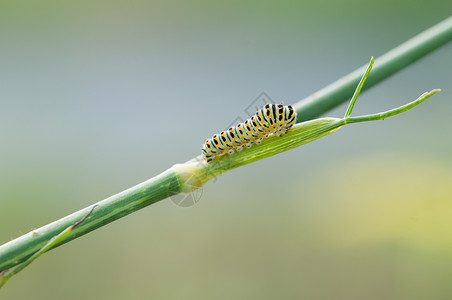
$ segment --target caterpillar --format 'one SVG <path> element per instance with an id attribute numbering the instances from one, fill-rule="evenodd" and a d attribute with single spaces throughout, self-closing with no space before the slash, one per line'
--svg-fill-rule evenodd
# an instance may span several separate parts
<path id="1" fill-rule="evenodd" d="M 267 103 L 264 107 L 258 110 L 253 116 L 241 123 L 224 131 L 219 134 L 215 134 L 212 138 L 206 140 L 202 148 L 202 155 L 205 161 L 208 163 L 221 156 L 243 150 L 243 147 L 250 148 L 253 144 L 260 144 L 264 138 L 270 135 L 275 135 L 279 136 L 286 133 L 296 122 L 296 112 L 291 105 L 285 106 L 282 104 L 271 104 Z"/>

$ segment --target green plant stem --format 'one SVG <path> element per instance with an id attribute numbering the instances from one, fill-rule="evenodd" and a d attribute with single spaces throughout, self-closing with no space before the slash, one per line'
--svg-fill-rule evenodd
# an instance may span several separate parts
<path id="1" fill-rule="evenodd" d="M 452 17 L 450 17 L 428 29 L 388 52 L 375 60 L 371 75 L 366 82 L 363 91 L 368 89 L 406 67 L 431 52 L 452 40 Z M 298 115 L 296 123 L 313 119 L 323 115 L 324 113 L 349 100 L 367 66 L 365 65 L 300 101 L 293 105 Z"/>
<path id="2" fill-rule="evenodd" d="M 88 214 L 92 206 L 80 210 L 68 216 L 28 233 L 5 244 L 0 246 L 0 272 L 21 264 L 38 252 L 47 251 L 140 209 L 185 190 L 183 183 L 186 179 L 181 176 L 177 164 L 161 174 L 131 188 L 97 203 L 91 215 L 82 223 L 72 230 L 71 234 L 66 235 L 55 243 L 48 249 L 43 248 L 50 240 L 81 220 Z M 371 85 L 375 84 L 440 46 L 452 38 L 452 18 L 451 18 L 433 27 L 412 40 L 395 49 L 376 61 L 376 74 L 372 73 Z M 302 114 L 302 119 L 307 120 L 324 113 L 335 106 L 342 102 L 351 95 L 364 70 L 358 70 L 343 79 L 318 92 L 317 96 L 309 98 L 296 105 L 298 112 Z M 287 139 L 298 135 L 313 140 L 313 137 L 323 136 L 337 129 L 347 123 L 362 122 L 367 117 L 351 117 L 347 119 L 320 119 L 298 126 L 286 136 L 280 139 Z M 264 148 L 257 147 L 253 150 L 242 155 L 256 154 Z M 311 127 L 313 136 L 306 136 L 302 132 Z M 370 115 L 368 120 L 374 120 L 376 115 Z M 321 131 L 315 126 L 325 126 Z M 238 159 L 238 165 L 242 164 Z M 4 275 L 0 273 L 0 279 Z M 194 186 L 198 185 L 195 181 Z"/>
<path id="3" fill-rule="evenodd" d="M 157 176 L 97 203 L 96 207 L 88 218 L 73 230 L 71 234 L 58 241 L 51 249 L 56 247 L 109 223 L 156 202 L 171 196 L 180 192 L 181 186 L 178 178 L 171 169 L 170 169 Z M 30 256 L 39 251 L 50 240 L 71 226 L 83 219 L 91 210 L 93 206 L 93 204 L 59 220 L 32 231 L 7 243 L 0 246 L 0 271 L 2 271 L 26 261 Z"/>

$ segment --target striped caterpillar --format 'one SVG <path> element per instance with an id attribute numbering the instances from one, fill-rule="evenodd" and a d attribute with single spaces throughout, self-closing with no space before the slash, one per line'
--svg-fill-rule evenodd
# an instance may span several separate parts
<path id="1" fill-rule="evenodd" d="M 231 154 L 236 151 L 240 151 L 245 147 L 250 148 L 253 143 L 260 144 L 264 138 L 270 135 L 275 135 L 279 136 L 287 132 L 296 122 L 296 111 L 290 106 L 284 106 L 281 104 L 267 104 L 260 109 L 251 117 L 242 123 L 223 131 L 219 134 L 215 134 L 212 138 L 206 140 L 202 148 L 202 155 L 204 159 L 208 163 L 225 154 Z"/>

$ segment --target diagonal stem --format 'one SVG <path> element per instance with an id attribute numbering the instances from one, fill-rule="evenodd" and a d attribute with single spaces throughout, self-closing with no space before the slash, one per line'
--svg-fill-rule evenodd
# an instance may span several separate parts
<path id="1" fill-rule="evenodd" d="M 374 57 L 372 56 L 366 71 L 361 78 L 361 79 L 354 93 L 344 116 L 344 118 L 348 118 L 350 116 L 353 109 L 358 96 L 371 70 L 374 62 Z"/>
<path id="2" fill-rule="evenodd" d="M 421 33 L 376 59 L 372 71 L 372 75 L 366 82 L 363 91 L 368 89 L 408 66 L 433 51 L 452 40 L 452 16 L 437 24 Z M 297 112 L 297 123 L 317 118 L 339 105 L 349 100 L 367 66 L 365 65 L 300 101 L 293 105 L 294 108 Z"/>

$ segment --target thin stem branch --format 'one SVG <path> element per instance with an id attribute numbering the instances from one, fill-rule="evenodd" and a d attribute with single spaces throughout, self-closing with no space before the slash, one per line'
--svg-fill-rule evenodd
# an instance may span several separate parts
<path id="1" fill-rule="evenodd" d="M 366 71 L 361 78 L 361 79 L 354 93 L 344 116 L 344 118 L 346 118 L 350 116 L 353 109 L 356 101 L 363 86 L 372 68 L 374 61 L 374 57 L 372 56 Z"/>
<path id="2" fill-rule="evenodd" d="M 347 124 L 377 120 L 381 120 L 404 112 L 419 104 L 438 92 L 441 90 L 439 89 L 435 89 L 431 91 L 424 93 L 415 100 L 407 104 L 394 109 L 389 110 L 385 112 L 380 113 L 361 116 L 355 117 L 349 117 L 344 119 L 346 125 Z"/>

